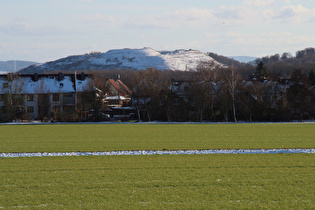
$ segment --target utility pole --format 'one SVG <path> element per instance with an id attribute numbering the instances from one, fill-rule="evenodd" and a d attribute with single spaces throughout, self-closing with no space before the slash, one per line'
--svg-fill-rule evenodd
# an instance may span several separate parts
<path id="1" fill-rule="evenodd" d="M 74 84 L 75 98 L 75 110 L 77 110 L 77 77 L 76 72 L 75 70 L 74 77 Z"/>

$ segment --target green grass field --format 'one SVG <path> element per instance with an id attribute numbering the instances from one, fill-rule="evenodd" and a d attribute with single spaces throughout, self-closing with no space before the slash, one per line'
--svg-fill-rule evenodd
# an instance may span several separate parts
<path id="1" fill-rule="evenodd" d="M 15 208 L 19 207 L 61 209 L 76 209 L 80 208 L 95 209 L 201 209 L 233 208 L 294 209 L 315 209 L 315 192 L 314 188 L 315 172 L 315 154 L 291 154 L 261 155 L 197 155 L 135 156 L 109 156 L 29 158 L 0 158 L 0 164 L 1 184 L 0 207 Z"/>
<path id="2" fill-rule="evenodd" d="M 0 208 L 79 209 L 192 209 L 245 208 L 282 209 L 315 209 L 315 154 L 271 154 L 239 155 L 189 155 L 115 156 L 59 157 L 0 158 Z M 244 124 L 192 125 L 186 124 L 172 125 L 112 124 L 110 125 L 0 125 L 0 152 L 48 152 L 81 151 L 133 150 L 146 149 L 205 149 L 242 148 L 315 148 L 315 124 Z"/>
<path id="3" fill-rule="evenodd" d="M 64 125 L 0 125 L 1 138 L 0 145 L 0 152 L 51 152 L 84 151 L 100 151 L 123 150 L 161 150 L 165 149 L 169 150 L 184 149 L 227 149 L 294 148 L 315 148 L 315 124 L 199 124 L 166 124 L 158 125 L 136 124 L 120 124 L 76 125 L 66 124 Z"/>

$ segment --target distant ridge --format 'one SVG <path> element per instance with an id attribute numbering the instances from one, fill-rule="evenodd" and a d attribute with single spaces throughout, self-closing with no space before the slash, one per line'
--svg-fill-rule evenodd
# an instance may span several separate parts
<path id="1" fill-rule="evenodd" d="M 253 61 L 257 59 L 257 57 L 245 56 L 228 56 L 228 57 L 238 61 L 242 63 L 248 63 Z"/>
<path id="2" fill-rule="evenodd" d="M 27 67 L 31 65 L 37 64 L 36 62 L 26 61 L 14 60 L 10 60 L 8 61 L 0 61 L 0 73 L 4 73 L 15 72 Z"/>
<path id="3" fill-rule="evenodd" d="M 211 57 L 197 50 L 187 50 L 165 51 L 160 52 L 148 47 L 140 49 L 120 49 L 110 50 L 105 53 L 93 53 L 82 55 L 69 56 L 65 58 L 58 59 L 58 60 L 30 66 L 18 72 L 21 73 L 42 73 L 52 71 L 63 71 L 86 70 L 95 70 L 118 69 L 125 69 L 144 70 L 148 68 L 155 68 L 161 70 L 176 70 L 185 71 L 196 70 L 199 64 L 204 62 L 208 63 L 213 62 L 222 65 L 217 62 Z"/>

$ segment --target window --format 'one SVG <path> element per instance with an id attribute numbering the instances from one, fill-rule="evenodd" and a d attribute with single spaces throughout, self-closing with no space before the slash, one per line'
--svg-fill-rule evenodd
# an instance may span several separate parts
<path id="1" fill-rule="evenodd" d="M 66 98 L 73 98 L 75 96 L 72 94 L 63 94 L 63 98 L 65 99 Z"/>
<path id="2" fill-rule="evenodd" d="M 63 83 L 59 83 L 59 88 L 63 88 L 64 84 Z"/>
<path id="3" fill-rule="evenodd" d="M 59 94 L 53 94 L 53 101 L 59 101 Z"/>
<path id="4" fill-rule="evenodd" d="M 27 113 L 34 113 L 34 107 L 32 106 L 28 106 L 27 109 Z"/>
<path id="5" fill-rule="evenodd" d="M 64 108 L 63 106 L 63 111 L 68 112 L 75 111 L 75 107 L 73 106 L 65 106 Z"/>
<path id="6" fill-rule="evenodd" d="M 74 94 L 64 94 L 63 97 L 63 104 L 70 105 L 70 104 L 74 104 L 75 103 L 75 99 Z"/>
<path id="7" fill-rule="evenodd" d="M 27 101 L 34 101 L 34 96 L 32 95 L 27 95 Z"/>
<path id="8" fill-rule="evenodd" d="M 180 99 L 178 98 L 174 98 L 173 101 L 173 105 L 180 105 L 181 103 L 180 104 Z"/>
<path id="9" fill-rule="evenodd" d="M 66 98 L 73 98 L 74 96 L 74 94 L 70 94 L 72 93 L 68 94 L 64 94 L 63 97 Z"/>
<path id="10" fill-rule="evenodd" d="M 9 84 L 8 86 L 8 83 L 3 83 L 3 88 L 8 88 Z"/>

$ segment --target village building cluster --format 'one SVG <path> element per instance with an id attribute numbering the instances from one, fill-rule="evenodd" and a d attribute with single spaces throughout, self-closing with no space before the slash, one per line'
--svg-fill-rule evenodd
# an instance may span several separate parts
<path id="1" fill-rule="evenodd" d="M 119 78 L 115 80 L 107 78 L 103 83 L 103 88 L 96 87 L 94 75 L 84 73 L 74 73 L 36 74 L 8 74 L 0 75 L 0 122 L 6 122 L 15 120 L 24 120 L 31 121 L 35 120 L 48 121 L 91 121 L 118 120 L 149 121 L 153 120 L 166 121 L 275 121 L 314 119 L 315 107 L 315 87 L 304 87 L 291 80 L 270 81 L 266 80 L 259 81 L 255 80 L 238 80 L 233 83 L 227 80 L 172 80 L 166 88 L 158 88 L 154 82 L 143 79 L 131 89 Z"/>

